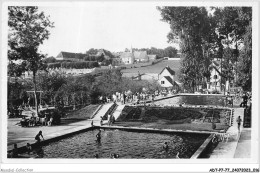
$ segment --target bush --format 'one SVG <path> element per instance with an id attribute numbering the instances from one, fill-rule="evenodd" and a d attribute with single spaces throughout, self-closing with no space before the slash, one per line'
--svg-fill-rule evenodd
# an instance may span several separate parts
<path id="1" fill-rule="evenodd" d="M 69 68 L 67 69 L 71 68 L 80 69 L 92 68 L 97 67 L 99 66 L 98 62 L 94 61 L 82 61 L 80 62 L 64 62 L 60 65 L 64 68 Z"/>
<path id="2" fill-rule="evenodd" d="M 48 68 L 52 69 L 56 68 L 60 68 L 61 67 L 61 63 L 57 62 L 58 63 L 50 63 L 48 64 Z"/>
<path id="3" fill-rule="evenodd" d="M 48 63 L 55 63 L 56 61 L 57 60 L 53 57 L 50 57 L 43 59 L 43 62 Z"/>
<path id="4" fill-rule="evenodd" d="M 89 61 L 90 59 L 90 57 L 89 56 L 85 56 L 83 59 L 85 60 L 83 61 Z"/>

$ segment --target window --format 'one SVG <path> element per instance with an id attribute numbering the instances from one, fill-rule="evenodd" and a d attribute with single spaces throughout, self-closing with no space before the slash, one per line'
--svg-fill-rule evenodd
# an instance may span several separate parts
<path id="1" fill-rule="evenodd" d="M 166 82 L 162 81 L 161 80 L 161 84 L 164 84 Z"/>
<path id="2" fill-rule="evenodd" d="M 219 77 L 216 75 L 214 75 L 214 79 L 217 79 Z"/>

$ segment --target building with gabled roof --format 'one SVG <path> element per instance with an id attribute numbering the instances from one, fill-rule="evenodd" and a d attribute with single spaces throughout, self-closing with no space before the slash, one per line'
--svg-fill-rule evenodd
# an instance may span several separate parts
<path id="1" fill-rule="evenodd" d="M 61 51 L 56 57 L 57 60 L 62 60 L 77 61 L 82 61 L 85 56 L 87 56 L 86 54 L 78 53 L 74 53 Z"/>
<path id="2" fill-rule="evenodd" d="M 148 62 L 149 60 L 149 58 L 146 51 L 134 51 L 134 57 L 136 62 Z"/>
<path id="3" fill-rule="evenodd" d="M 135 59 L 133 53 L 131 52 L 124 52 L 120 55 L 121 61 L 125 64 L 133 64 Z"/>
<path id="4" fill-rule="evenodd" d="M 148 56 L 146 51 L 133 51 L 132 47 L 130 50 L 131 51 L 123 52 L 122 52 L 120 56 L 121 60 L 124 64 L 134 64 L 136 62 L 148 62 L 149 60 L 149 56 Z"/>
<path id="5" fill-rule="evenodd" d="M 211 66 L 210 64 L 211 73 L 210 80 L 207 84 L 207 90 L 212 91 L 214 91 L 215 90 L 220 92 L 221 90 L 221 66 L 220 61 L 216 60 L 213 60 Z"/>
<path id="6" fill-rule="evenodd" d="M 175 76 L 175 71 L 173 70 L 168 66 L 166 66 L 158 75 L 158 79 L 162 78 L 164 76 L 168 76 L 172 78 L 173 81 Z"/>
<path id="7" fill-rule="evenodd" d="M 158 75 L 158 81 L 161 86 L 161 87 L 169 89 L 175 89 L 179 88 L 179 86 L 175 81 L 175 71 L 173 70 L 168 66 L 166 66 Z"/>

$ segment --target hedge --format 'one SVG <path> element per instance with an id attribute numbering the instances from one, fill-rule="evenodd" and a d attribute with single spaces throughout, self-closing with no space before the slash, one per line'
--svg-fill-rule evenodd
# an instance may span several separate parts
<path id="1" fill-rule="evenodd" d="M 48 68 L 52 68 L 50 69 L 56 68 L 60 68 L 61 67 L 61 63 L 59 62 L 55 63 L 50 63 L 48 64 Z"/>
<path id="2" fill-rule="evenodd" d="M 68 68 L 68 69 L 72 68 L 77 69 L 81 69 L 92 68 L 97 67 L 99 66 L 98 62 L 94 61 L 86 61 L 82 62 L 72 62 L 52 63 L 48 64 L 48 68 L 60 68 L 60 67 L 64 68 Z"/>

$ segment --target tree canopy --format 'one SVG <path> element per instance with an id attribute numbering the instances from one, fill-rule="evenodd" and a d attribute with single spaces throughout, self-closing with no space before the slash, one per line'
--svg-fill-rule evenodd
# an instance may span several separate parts
<path id="1" fill-rule="evenodd" d="M 223 7 L 217 8 L 213 7 L 209 10 L 204 7 L 173 7 L 166 6 L 162 7 L 158 7 L 162 17 L 162 21 L 166 22 L 170 24 L 171 32 L 167 35 L 169 42 L 179 42 L 181 50 L 182 56 L 180 80 L 183 82 L 185 87 L 195 92 L 197 86 L 210 80 L 210 66 L 213 59 L 217 58 L 221 59 L 221 69 L 220 74 L 224 79 L 233 81 L 236 77 L 239 70 L 237 66 L 239 53 L 242 51 L 240 47 L 251 46 L 248 44 L 244 44 L 245 34 L 252 18 L 252 8 L 248 7 Z M 240 80 L 240 85 L 244 85 Z M 250 57 L 242 56 L 247 59 Z"/>
<path id="2" fill-rule="evenodd" d="M 43 13 L 38 11 L 38 7 L 32 6 L 8 6 L 8 24 L 9 28 L 8 37 L 8 58 L 10 63 L 8 72 L 12 72 L 8 75 L 16 74 L 14 75 L 19 75 L 22 73 L 19 71 L 32 71 L 33 75 L 33 82 L 35 95 L 36 107 L 38 113 L 37 95 L 36 92 L 37 91 L 36 84 L 36 75 L 38 70 L 44 70 L 46 67 L 45 63 L 43 63 L 43 59 L 46 55 L 39 53 L 38 48 L 42 44 L 44 40 L 48 39 L 50 34 L 49 29 L 53 27 L 53 23 L 48 19 L 50 18 Z M 11 64 L 16 60 L 19 60 L 23 63 L 16 63 L 16 65 Z M 13 73 L 12 71 L 17 71 L 17 73 Z M 20 68 L 17 67 L 20 66 Z"/>

